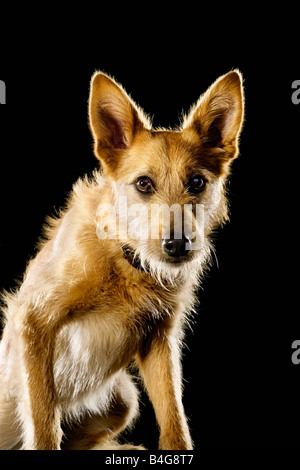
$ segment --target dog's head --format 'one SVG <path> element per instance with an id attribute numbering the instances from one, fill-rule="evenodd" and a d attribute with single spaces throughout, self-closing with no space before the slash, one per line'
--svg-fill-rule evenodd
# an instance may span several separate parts
<path id="1" fill-rule="evenodd" d="M 100 223 L 99 236 L 115 238 L 145 266 L 154 273 L 177 273 L 183 269 L 191 269 L 192 264 L 201 264 L 209 253 L 209 237 L 215 227 L 227 220 L 227 208 L 224 185 L 228 176 L 231 163 L 238 154 L 238 140 L 243 120 L 243 101 L 242 78 L 239 71 L 232 71 L 217 80 L 199 99 L 184 118 L 181 127 L 175 130 L 153 129 L 150 120 L 118 84 L 104 73 L 95 73 L 92 79 L 89 108 L 90 124 L 95 143 L 94 151 L 102 166 L 104 178 L 110 192 L 109 202 L 99 205 L 98 215 Z"/>

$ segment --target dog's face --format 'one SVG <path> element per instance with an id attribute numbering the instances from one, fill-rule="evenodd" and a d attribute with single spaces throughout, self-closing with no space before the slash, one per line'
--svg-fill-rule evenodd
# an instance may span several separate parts
<path id="1" fill-rule="evenodd" d="M 218 79 L 199 100 L 184 119 L 179 130 L 154 130 L 147 118 L 120 86 L 103 73 L 96 73 L 92 80 L 90 100 L 90 122 L 95 141 L 95 154 L 101 161 L 105 178 L 110 188 L 111 211 L 108 204 L 99 207 L 99 220 L 107 236 L 117 239 L 138 256 L 142 264 L 155 272 L 177 272 L 181 269 L 190 269 L 192 263 L 202 263 L 209 251 L 209 236 L 214 228 L 227 219 L 227 209 L 224 187 L 231 162 L 238 154 L 238 139 L 243 119 L 243 96 L 240 72 L 233 71 Z"/>

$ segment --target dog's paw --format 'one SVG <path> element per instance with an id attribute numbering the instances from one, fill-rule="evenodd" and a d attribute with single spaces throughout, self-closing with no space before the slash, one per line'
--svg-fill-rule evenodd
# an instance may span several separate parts
<path id="1" fill-rule="evenodd" d="M 97 444 L 90 449 L 93 450 L 148 450 L 142 445 L 135 445 L 130 443 L 122 444 L 121 444 L 114 440 L 107 440 L 107 441 Z"/>

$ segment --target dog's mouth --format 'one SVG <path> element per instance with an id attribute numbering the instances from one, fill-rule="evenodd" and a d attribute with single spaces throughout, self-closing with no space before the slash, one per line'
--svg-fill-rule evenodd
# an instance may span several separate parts
<path id="1" fill-rule="evenodd" d="M 122 245 L 123 255 L 124 257 L 131 266 L 141 271 L 145 272 L 150 273 L 150 268 L 148 264 L 142 266 L 140 258 L 135 252 L 134 250 L 127 245 L 123 246 Z"/>
<path id="2" fill-rule="evenodd" d="M 150 266 L 148 262 L 142 264 L 141 260 L 138 254 L 131 247 L 127 245 L 122 245 L 123 256 L 125 260 L 134 268 L 141 271 L 146 273 L 151 274 Z M 165 257 L 160 261 L 166 264 L 180 267 L 180 266 L 185 264 L 193 259 L 192 257 L 188 256 L 182 256 L 178 258 Z"/>

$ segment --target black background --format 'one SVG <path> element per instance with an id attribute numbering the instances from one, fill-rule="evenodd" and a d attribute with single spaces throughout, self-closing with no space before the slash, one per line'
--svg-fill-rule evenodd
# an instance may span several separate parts
<path id="1" fill-rule="evenodd" d="M 1 58 L 0 79 L 7 83 L 7 104 L 0 107 L 1 215 L 0 247 L 1 253 L 1 288 L 11 289 L 21 277 L 27 261 L 33 254 L 45 217 L 61 206 L 78 177 L 91 172 L 97 164 L 92 151 L 92 140 L 87 121 L 87 105 L 90 78 L 95 70 L 103 70 L 116 78 L 147 113 L 154 117 L 154 126 L 173 126 L 178 124 L 180 116 L 218 76 L 239 67 L 245 79 L 246 116 L 238 160 L 234 163 L 229 190 L 231 221 L 216 237 L 217 258 L 199 292 L 200 306 L 192 330 L 187 330 L 183 360 L 184 401 L 196 450 L 245 449 L 277 449 L 300 448 L 299 367 L 291 363 L 292 341 L 300 338 L 298 296 L 298 246 L 299 136 L 300 106 L 291 104 L 292 82 L 299 78 L 299 63 L 295 41 L 289 31 L 282 34 L 284 28 L 278 17 L 270 31 L 270 19 L 257 17 L 247 32 L 230 27 L 225 30 L 214 27 L 214 16 L 195 19 L 193 12 L 178 18 L 166 34 L 164 30 L 170 18 L 156 15 L 146 24 L 146 12 L 137 20 L 124 22 L 118 28 L 112 18 L 93 15 L 99 20 L 98 29 L 93 26 L 93 37 L 88 32 L 91 19 L 57 21 L 45 26 L 39 23 L 10 30 L 2 41 L 4 51 Z M 142 393 L 141 416 L 134 429 L 125 439 L 157 449 L 158 434 L 152 409 L 146 395 Z M 203 22 L 208 26 L 204 33 Z"/>

